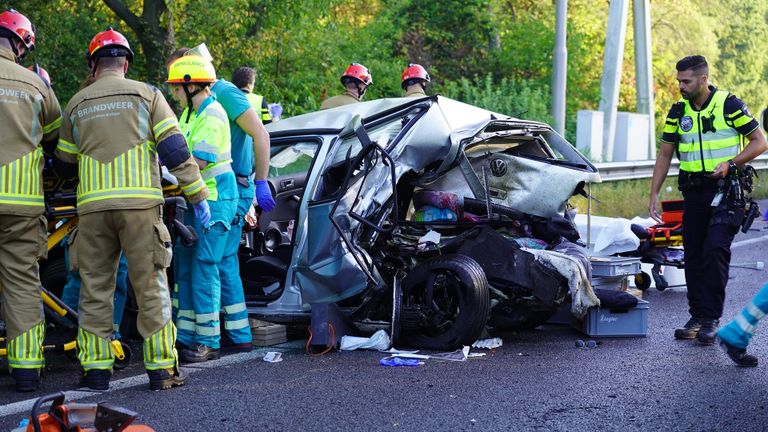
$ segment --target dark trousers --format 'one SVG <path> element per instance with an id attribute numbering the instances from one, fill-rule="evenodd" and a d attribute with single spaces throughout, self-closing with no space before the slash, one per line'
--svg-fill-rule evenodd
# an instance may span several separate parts
<path id="1" fill-rule="evenodd" d="M 685 261 L 685 272 L 690 315 L 700 319 L 719 319 L 722 314 L 731 255 L 730 246 L 739 227 L 737 221 L 739 217 L 727 217 L 730 207 L 726 199 L 718 208 L 711 207 L 711 203 L 718 190 L 713 187 L 696 187 L 683 191 L 684 203 L 683 230 Z"/>

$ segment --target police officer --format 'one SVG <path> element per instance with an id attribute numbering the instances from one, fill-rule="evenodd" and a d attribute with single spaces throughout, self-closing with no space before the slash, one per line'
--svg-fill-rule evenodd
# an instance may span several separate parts
<path id="1" fill-rule="evenodd" d="M 739 169 L 766 150 L 768 146 L 756 122 L 743 102 L 730 93 L 710 85 L 708 79 L 708 63 L 702 55 L 684 57 L 676 65 L 678 81 L 682 99 L 673 105 L 668 114 L 657 159 L 654 168 L 650 191 L 649 213 L 655 219 L 660 220 L 657 210 L 658 194 L 668 171 L 673 154 L 677 153 L 680 163 L 679 186 L 684 198 L 683 230 L 686 279 L 690 318 L 682 328 L 676 329 L 674 334 L 677 339 L 697 339 L 698 343 L 708 345 L 713 343 L 723 308 L 731 254 L 730 245 L 743 220 L 744 208 L 734 198 L 734 193 L 724 194 L 722 184 L 729 173 Z"/>
<path id="2" fill-rule="evenodd" d="M 219 277 L 221 285 L 221 308 L 223 315 L 225 340 L 219 342 L 222 349 L 229 351 L 248 351 L 252 349 L 252 338 L 240 275 L 238 255 L 245 216 L 255 200 L 262 210 L 268 212 L 274 209 L 275 203 L 268 183 L 266 179 L 269 165 L 269 135 L 259 120 L 257 112 L 251 105 L 241 90 L 231 83 L 223 79 L 216 79 L 211 87 L 212 92 L 226 113 L 230 126 L 232 167 L 236 179 L 238 194 L 237 210 L 234 219 L 231 221 L 223 256 L 219 265 Z M 212 59 L 204 43 L 194 48 L 179 48 L 169 57 L 168 65 L 183 55 L 198 55 L 207 59 Z M 205 349 L 195 355 L 191 352 L 185 352 L 187 360 L 199 360 L 212 356 Z M 178 298 L 174 303 L 178 309 Z M 173 270 L 178 274 L 178 266 Z"/>
<path id="3" fill-rule="evenodd" d="M 232 84 L 239 88 L 245 95 L 250 104 L 256 111 L 260 113 L 260 117 L 262 124 L 266 125 L 272 122 L 272 118 L 269 110 L 269 106 L 265 98 L 261 95 L 253 93 L 254 87 L 255 85 L 256 73 L 254 69 L 249 67 L 239 67 L 232 73 Z"/>
<path id="4" fill-rule="evenodd" d="M 2 312 L 6 322 L 8 362 L 17 391 L 35 391 L 39 385 L 39 376 L 44 360 L 41 346 L 45 329 L 40 298 L 37 259 L 47 256 L 47 223 L 44 215 L 44 202 L 41 177 L 43 162 L 43 150 L 50 154 L 55 146 L 61 119 L 60 106 L 54 92 L 33 72 L 17 64 L 18 60 L 35 47 L 34 26 L 24 15 L 12 9 L 0 13 L 0 110 L 0 119 L 3 149 L 0 154 L 0 284 L 2 295 Z"/>
<path id="5" fill-rule="evenodd" d="M 343 94 L 331 97 L 323 101 L 320 107 L 320 110 L 328 109 L 350 104 L 359 103 L 363 98 L 368 87 L 373 83 L 371 74 L 364 65 L 356 63 L 352 63 L 341 76 L 341 83 L 345 86 L 346 90 Z"/>
<path id="6" fill-rule="evenodd" d="M 401 86 L 405 92 L 404 97 L 426 97 L 426 87 L 427 83 L 431 82 L 431 78 L 425 68 L 418 64 L 412 64 L 414 63 L 408 65 L 402 74 Z"/>
<path id="7" fill-rule="evenodd" d="M 174 114 L 159 90 L 147 84 L 124 78 L 133 55 L 126 37 L 111 28 L 94 36 L 87 52 L 88 64 L 95 79 L 93 83 L 75 94 L 66 108 L 56 155 L 65 162 L 78 165 L 80 182 L 77 189 L 78 231 L 74 236 L 71 264 L 79 268 L 82 281 L 79 310 L 78 357 L 84 370 L 82 385 L 94 389 L 108 389 L 114 358 L 110 343 L 113 338 L 113 301 L 118 260 L 122 249 L 128 261 L 128 272 L 139 304 L 138 329 L 144 340 L 144 362 L 149 378 L 150 390 L 161 390 L 184 384 L 175 349 L 176 329 L 171 319 L 171 303 L 165 273 L 172 256 L 170 235 L 162 220 L 162 196 L 159 158 L 178 179 L 182 189 L 201 218 L 209 217 L 207 202 L 208 191 L 196 163 L 190 154 Z"/>

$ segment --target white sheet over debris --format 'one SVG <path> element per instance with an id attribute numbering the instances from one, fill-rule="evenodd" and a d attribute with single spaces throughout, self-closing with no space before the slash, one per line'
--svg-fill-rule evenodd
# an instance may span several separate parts
<path id="1" fill-rule="evenodd" d="M 590 281 L 584 268 L 580 261 L 576 258 L 557 252 L 546 250 L 538 250 L 525 248 L 526 251 L 534 255 L 537 261 L 549 268 L 556 271 L 568 280 L 569 290 L 572 300 L 571 312 L 574 317 L 582 318 L 586 315 L 589 308 L 595 306 L 600 306 L 600 301 L 592 289 Z"/>
<path id="2" fill-rule="evenodd" d="M 608 256 L 623 252 L 629 252 L 637 250 L 640 244 L 640 240 L 631 230 L 632 221 L 622 218 L 618 218 L 599 216 L 591 216 L 588 223 L 587 215 L 577 214 L 574 221 L 576 225 L 582 240 L 586 242 L 589 237 L 589 245 L 590 255 L 599 256 Z"/>

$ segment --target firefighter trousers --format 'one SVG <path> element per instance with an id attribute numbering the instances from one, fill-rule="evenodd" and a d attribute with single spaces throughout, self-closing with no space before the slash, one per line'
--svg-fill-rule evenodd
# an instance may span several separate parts
<path id="1" fill-rule="evenodd" d="M 39 368 L 43 366 L 42 344 L 44 336 L 43 314 L 41 297 L 39 289 L 40 283 L 37 259 L 47 257 L 47 224 L 45 217 L 6 215 L 0 215 L 0 284 L 2 296 L 2 314 L 6 323 L 6 334 L 8 342 L 8 360 L 10 368 Z"/>
<path id="2" fill-rule="evenodd" d="M 70 251 L 70 264 L 79 270 L 82 282 L 78 314 L 80 323 L 80 331 L 78 337 L 78 355 L 85 370 L 111 368 L 113 357 L 107 343 L 113 336 L 113 310 L 117 268 L 122 249 L 128 263 L 128 275 L 135 294 L 139 309 L 136 325 L 145 342 L 145 366 L 149 369 L 173 367 L 176 363 L 175 342 L 175 330 L 171 321 L 171 303 L 166 274 L 172 255 L 172 248 L 170 235 L 162 220 L 162 206 L 147 209 L 115 210 L 88 213 L 80 216 L 79 226 Z M 148 346 L 158 346 L 148 356 L 146 350 Z"/>

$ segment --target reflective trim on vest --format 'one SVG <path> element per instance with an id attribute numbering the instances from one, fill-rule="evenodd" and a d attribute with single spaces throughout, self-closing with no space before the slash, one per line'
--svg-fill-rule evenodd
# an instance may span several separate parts
<path id="1" fill-rule="evenodd" d="M 0 203 L 5 204 L 15 204 L 29 206 L 43 206 L 43 195 L 41 185 L 41 175 L 43 154 L 42 150 L 38 147 L 31 152 L 25 155 L 20 158 L 0 167 Z"/>
<path id="2" fill-rule="evenodd" d="M 142 145 L 139 145 L 118 156 L 111 162 L 105 164 L 84 154 L 80 154 L 80 182 L 78 186 L 78 205 L 99 200 L 134 198 L 163 200 L 161 187 L 152 184 L 152 172 L 157 169 L 157 159 L 154 143 L 146 142 Z"/>
<path id="3" fill-rule="evenodd" d="M 202 178 L 206 181 L 212 179 L 217 176 L 229 172 L 233 172 L 231 167 L 231 163 L 226 162 L 224 163 L 217 163 L 213 165 L 208 165 L 201 173 Z"/>
<path id="4" fill-rule="evenodd" d="M 738 154 L 741 149 L 743 137 L 733 128 L 726 123 L 725 116 L 725 102 L 729 93 L 718 89 L 712 96 L 706 108 L 701 111 L 693 110 L 688 100 L 682 99 L 684 106 L 683 112 L 675 131 L 681 137 L 677 148 L 681 171 L 692 172 L 713 171 L 718 164 L 732 158 Z M 702 118 L 709 118 L 712 126 L 706 132 L 702 131 Z M 683 131 L 683 126 L 689 129 Z"/>

